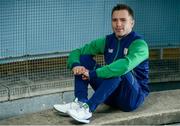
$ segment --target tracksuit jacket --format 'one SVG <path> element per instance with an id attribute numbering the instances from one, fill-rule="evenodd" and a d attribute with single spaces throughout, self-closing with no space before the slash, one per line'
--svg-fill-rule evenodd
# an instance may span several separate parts
<path id="1" fill-rule="evenodd" d="M 119 39 L 116 38 L 115 33 L 110 34 L 105 37 L 97 39 L 93 41 L 81 48 L 75 50 L 71 52 L 68 58 L 68 68 L 72 68 L 76 66 L 81 66 L 80 59 L 81 55 L 92 55 L 103 54 L 104 56 L 105 65 L 99 68 L 90 71 L 89 74 L 90 79 L 99 78 L 105 78 L 120 77 L 124 75 L 129 72 L 131 72 L 137 80 L 142 90 L 146 96 L 147 96 L 149 92 L 148 81 L 149 65 L 148 61 L 149 53 L 148 46 L 141 36 L 136 33 L 136 32 L 133 31 L 126 36 Z"/>

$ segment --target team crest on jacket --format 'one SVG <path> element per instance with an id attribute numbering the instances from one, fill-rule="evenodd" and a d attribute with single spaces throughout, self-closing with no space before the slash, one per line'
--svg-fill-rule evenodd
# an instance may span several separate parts
<path id="1" fill-rule="evenodd" d="M 113 49 L 110 49 L 109 47 L 108 51 L 109 53 L 113 53 Z"/>
<path id="2" fill-rule="evenodd" d="M 126 56 L 128 52 L 128 48 L 124 48 L 124 55 Z"/>

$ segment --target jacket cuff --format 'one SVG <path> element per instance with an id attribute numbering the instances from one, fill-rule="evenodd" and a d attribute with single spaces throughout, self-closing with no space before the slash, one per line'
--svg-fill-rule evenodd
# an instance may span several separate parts
<path id="1" fill-rule="evenodd" d="M 72 69 L 77 66 L 81 66 L 81 64 L 79 63 L 73 63 L 71 67 L 71 69 Z"/>
<path id="2" fill-rule="evenodd" d="M 89 78 L 90 80 L 93 79 L 97 78 L 97 75 L 96 70 L 91 70 L 93 71 L 89 71 Z"/>

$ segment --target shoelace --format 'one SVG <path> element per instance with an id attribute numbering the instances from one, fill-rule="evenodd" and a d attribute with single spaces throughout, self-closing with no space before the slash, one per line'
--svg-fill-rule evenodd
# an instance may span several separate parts
<path id="1" fill-rule="evenodd" d="M 78 106 L 79 103 L 74 101 L 70 104 L 70 108 L 74 107 L 73 106 L 73 104 L 77 104 Z"/>
<path id="2" fill-rule="evenodd" d="M 70 108 L 74 107 L 73 106 L 73 104 L 78 104 L 78 101 L 77 103 L 74 99 L 74 101 L 70 103 Z M 64 100 L 63 103 L 64 105 L 67 104 Z"/>
<path id="3" fill-rule="evenodd" d="M 88 109 L 89 107 L 90 106 L 86 103 L 85 102 L 82 106 L 83 108 Z"/>
<path id="4" fill-rule="evenodd" d="M 86 103 L 82 103 L 81 101 L 80 107 L 75 110 L 79 112 L 81 111 L 82 111 L 82 110 L 86 112 L 90 110 L 88 109 L 89 107 Z"/>

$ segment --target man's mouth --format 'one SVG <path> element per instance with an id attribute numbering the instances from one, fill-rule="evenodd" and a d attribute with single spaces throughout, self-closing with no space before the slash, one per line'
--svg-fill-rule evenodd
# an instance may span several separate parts
<path id="1" fill-rule="evenodd" d="M 123 32 L 123 29 L 116 29 L 117 32 Z"/>

